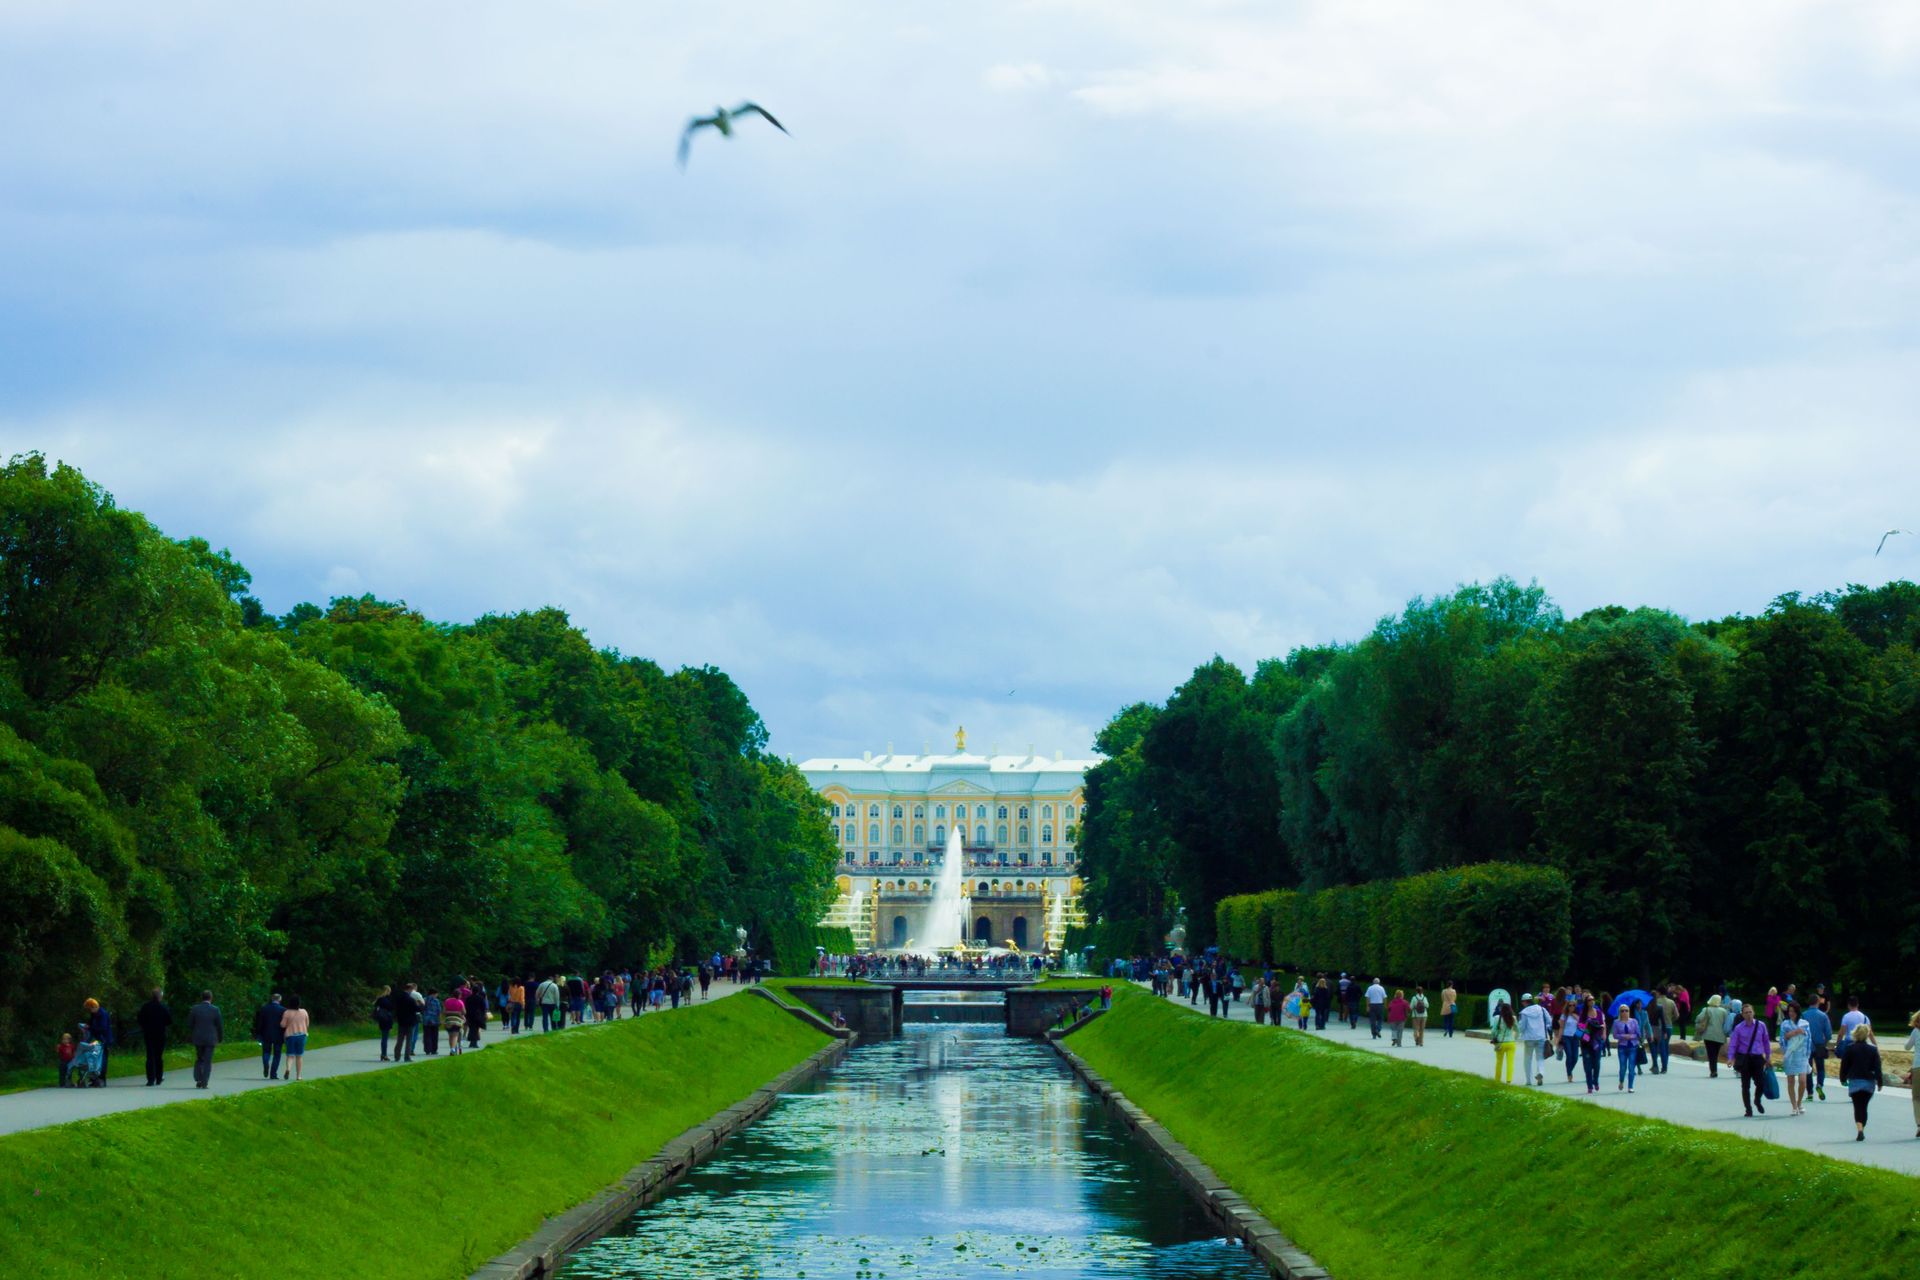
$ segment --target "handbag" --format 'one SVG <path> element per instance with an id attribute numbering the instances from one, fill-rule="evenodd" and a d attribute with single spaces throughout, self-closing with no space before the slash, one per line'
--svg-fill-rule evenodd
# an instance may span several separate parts
<path id="1" fill-rule="evenodd" d="M 1780 1095 L 1780 1087 L 1777 1074 L 1772 1064 L 1768 1062 L 1763 1068 L 1761 1082 L 1763 1093 L 1768 1100 L 1777 1100 Z"/>
<path id="2" fill-rule="evenodd" d="M 1645 1066 L 1648 1062 L 1647 1052 L 1644 1046 L 1636 1043 L 1635 1054 L 1635 1062 L 1637 1066 Z"/>

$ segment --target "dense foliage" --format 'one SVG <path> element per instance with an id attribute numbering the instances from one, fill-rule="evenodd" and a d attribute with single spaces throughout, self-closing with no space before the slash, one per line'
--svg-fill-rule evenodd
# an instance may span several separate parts
<path id="1" fill-rule="evenodd" d="M 1118 714 L 1101 739 L 1109 758 L 1089 774 L 1083 852 L 1092 911 L 1157 938 L 1183 909 L 1195 943 L 1210 941 L 1220 897 L 1276 887 L 1321 890 L 1488 862 L 1534 863 L 1563 870 L 1572 887 L 1573 972 L 1601 983 L 1662 972 L 1915 984 L 1920 974 L 1920 590 L 1911 582 L 1778 599 L 1761 615 L 1693 624 L 1658 609 L 1602 608 L 1567 622 L 1538 588 L 1505 580 L 1414 603 L 1354 645 L 1300 650 L 1247 676 L 1215 657 L 1159 707 L 1137 703 Z"/>
<path id="2" fill-rule="evenodd" d="M 71 1023 L 84 995 L 99 995 L 127 1019 L 142 989 L 163 978 L 175 991 L 212 987 L 237 1006 L 277 984 L 324 1012 L 358 1009 L 377 982 L 554 964 L 640 963 L 732 944 L 736 926 L 764 949 L 775 932 L 813 924 L 826 904 L 835 852 L 818 799 L 795 768 L 765 752 L 766 728 L 734 682 L 712 667 L 676 671 L 594 646 L 555 608 L 450 626 L 368 596 L 266 616 L 241 565 L 197 539 L 173 541 L 70 468 L 27 454 L 0 471 L 0 879 L 10 890 L 0 900 L 0 1058 Z"/>
<path id="3" fill-rule="evenodd" d="M 1572 891 L 1565 875 L 1554 867 L 1493 863 L 1429 872 L 1418 876 L 1331 887 L 1313 892 L 1278 890 L 1221 898 L 1216 909 L 1218 944 L 1236 959 L 1271 963 L 1301 971 L 1363 970 L 1369 974 L 1431 983 L 1450 976 L 1463 981 L 1529 981 L 1564 973 L 1570 956 Z"/>

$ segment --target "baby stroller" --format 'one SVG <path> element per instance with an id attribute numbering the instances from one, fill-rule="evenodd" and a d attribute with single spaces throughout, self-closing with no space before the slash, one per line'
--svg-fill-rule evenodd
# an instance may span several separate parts
<path id="1" fill-rule="evenodd" d="M 103 1047 L 98 1041 L 93 1039 L 85 1024 L 81 1024 L 81 1037 L 77 1042 L 74 1057 L 69 1068 L 69 1085 L 76 1088 L 101 1087 L 105 1085 L 105 1079 L 102 1071 L 104 1054 Z"/>

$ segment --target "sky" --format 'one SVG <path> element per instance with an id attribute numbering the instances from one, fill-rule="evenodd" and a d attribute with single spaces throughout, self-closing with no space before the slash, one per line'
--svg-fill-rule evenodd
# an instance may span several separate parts
<path id="1" fill-rule="evenodd" d="M 1600 604 L 1659 605 L 1695 618 L 1761 610 L 1778 594 L 1920 576 L 1920 537 L 1877 540 L 1920 516 L 1920 5 L 1660 4 L 975 0 L 965 3 L 132 4 L 0 1 L 0 449 L 68 460 L 170 533 L 232 548 L 270 609 L 369 591 L 447 620 L 558 604 L 603 647 L 733 673 L 787 755 L 943 748 L 963 723 L 971 746 L 1077 754 L 1121 704 L 1160 699 L 1215 652 L 1246 666 L 1304 644 L 1354 640 L 1410 599 L 1503 574 L 1539 581 L 1570 616 Z M 673 151 L 687 117 L 750 97 L 788 125 L 697 137 L 684 174 Z"/>

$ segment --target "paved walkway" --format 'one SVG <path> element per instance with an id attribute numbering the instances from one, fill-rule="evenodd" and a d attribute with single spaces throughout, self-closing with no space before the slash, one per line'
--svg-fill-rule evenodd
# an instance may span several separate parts
<path id="1" fill-rule="evenodd" d="M 1833 1073 L 1835 1064 L 1830 1057 L 1826 1102 L 1809 1101 L 1805 1116 L 1790 1117 L 1785 1094 L 1761 1116 L 1745 1118 L 1738 1080 L 1723 1064 L 1719 1079 L 1711 1079 L 1706 1065 L 1674 1055 L 1669 1072 L 1652 1077 L 1643 1070 L 1632 1094 L 1617 1091 L 1618 1059 L 1610 1055 L 1601 1062 L 1601 1093 L 1587 1095 L 1583 1072 L 1576 1067 L 1573 1083 L 1568 1085 L 1563 1061 L 1548 1065 L 1543 1092 L 1702 1129 L 1710 1129 L 1920 1176 L 1920 1139 L 1916 1139 L 1910 1090 L 1892 1087 L 1881 1090 L 1872 1103 L 1865 1142 L 1855 1142 L 1851 1106 Z M 1381 1040 L 1372 1040 L 1364 1013 L 1357 1032 L 1332 1022 L 1326 1031 L 1306 1033 L 1442 1069 L 1490 1077 L 1494 1057 L 1489 1041 L 1457 1034 L 1451 1040 L 1440 1035 L 1437 1017 L 1431 1019 L 1424 1048 L 1414 1048 L 1409 1028 L 1403 1049 L 1392 1049 L 1390 1033 L 1383 1027 Z M 1252 1009 L 1245 999 L 1230 1007 L 1233 1020 L 1252 1022 Z M 1516 1081 L 1521 1061 L 1516 1049 Z M 1204 999 L 1196 1007 L 1205 1014 Z"/>
<path id="2" fill-rule="evenodd" d="M 195 1089 L 190 1065 L 168 1069 L 162 1085 L 147 1087 L 138 1066 L 143 1050 L 115 1049 L 116 1056 L 134 1055 L 135 1074 L 111 1079 L 106 1087 L 85 1090 L 48 1088 L 0 1096 L 0 1135 L 145 1108 L 233 1095 L 263 1088 L 285 1088 L 290 1082 L 265 1079 L 258 1054 L 214 1064 L 208 1090 Z M 408 1069 L 449 1060 L 443 1036 L 440 1056 L 428 1058 L 417 1052 L 413 1063 L 381 1062 L 377 1038 L 310 1050 L 304 1056 L 304 1076 L 308 1080 L 397 1068 Z M 481 1050 L 515 1041 L 496 1021 L 483 1033 Z M 708 1003 L 746 989 L 745 984 L 714 983 L 705 999 Z M 229 1028 L 251 1024 L 251 1009 L 241 1015 L 225 1009 Z M 584 1027 L 568 1027 L 568 1033 L 586 1034 L 602 1024 L 587 1023 Z M 697 988 L 690 1008 L 702 1004 Z M 523 1031 L 520 1038 L 541 1033 Z"/>

